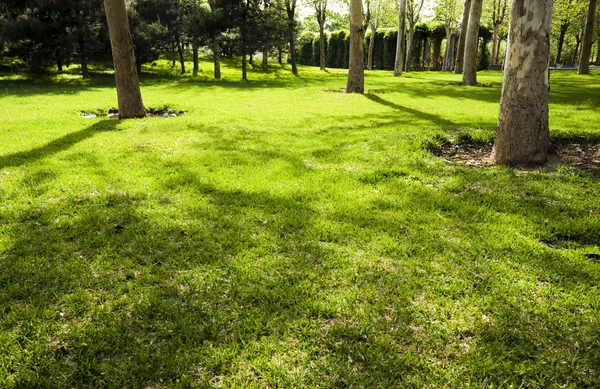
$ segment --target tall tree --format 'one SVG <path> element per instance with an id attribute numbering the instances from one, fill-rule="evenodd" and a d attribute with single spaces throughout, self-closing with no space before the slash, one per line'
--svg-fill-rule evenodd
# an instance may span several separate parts
<path id="1" fill-rule="evenodd" d="M 492 158 L 496 163 L 509 165 L 530 164 L 540 164 L 546 162 L 549 144 L 548 103 L 549 86 L 548 81 L 548 66 L 550 51 L 550 34 L 553 4 L 553 0 L 514 0 L 511 9 L 507 55 L 501 101 L 499 119 L 493 151 Z"/>
<path id="2" fill-rule="evenodd" d="M 142 117 L 147 116 L 143 104 L 136 67 L 134 52 L 126 9 L 125 0 L 104 0 L 104 4 L 112 50 L 118 101 L 119 119 Z"/>
<path id="3" fill-rule="evenodd" d="M 399 0 L 398 23 L 398 32 L 397 36 L 396 49 L 394 71 L 394 76 L 401 76 L 402 74 L 404 63 L 404 49 L 405 37 L 406 23 L 405 25 L 406 17 L 406 0 Z"/>
<path id="4" fill-rule="evenodd" d="M 364 62 L 363 41 L 364 31 L 362 9 L 362 0 L 350 0 L 350 19 L 349 66 L 346 93 L 364 93 Z"/>
<path id="5" fill-rule="evenodd" d="M 492 7 L 490 16 L 493 28 L 492 41 L 492 51 L 491 64 L 497 64 L 499 55 L 500 43 L 500 36 L 501 28 L 507 15 L 508 7 L 508 0 L 492 0 Z"/>
<path id="6" fill-rule="evenodd" d="M 295 37 L 296 24 L 295 19 L 296 6 L 297 0 L 285 0 L 285 6 L 286 12 L 288 19 L 288 35 L 290 51 L 290 60 L 292 68 L 292 73 L 297 76 L 298 72 L 296 60 Z"/>
<path id="7" fill-rule="evenodd" d="M 326 63 L 325 42 L 326 39 L 324 30 L 327 17 L 327 0 L 314 0 L 313 4 L 319 28 L 319 62 L 320 70 L 325 70 Z"/>
<path id="8" fill-rule="evenodd" d="M 477 57 L 479 38 L 479 28 L 482 9 L 482 4 L 483 0 L 472 0 L 471 5 L 467 33 L 465 39 L 465 46 L 463 64 L 463 76 L 462 85 L 467 86 L 473 86 L 477 84 Z"/>
<path id="9" fill-rule="evenodd" d="M 463 71 L 463 64 L 464 58 L 465 44 L 468 26 L 469 14 L 470 14 L 471 0 L 465 0 L 462 19 L 461 25 L 461 29 L 458 46 L 457 54 L 457 58 L 455 64 L 455 73 L 460 75 Z"/>
<path id="10" fill-rule="evenodd" d="M 597 0 L 589 0 L 588 12 L 586 21 L 585 30 L 583 37 L 579 66 L 578 70 L 578 74 L 589 74 L 589 66 L 591 51 L 593 43 L 594 29 L 595 28 L 596 16 Z"/>
<path id="11" fill-rule="evenodd" d="M 451 71 L 452 67 L 454 46 L 454 36 L 456 33 L 459 15 L 459 0 L 437 0 L 435 6 L 435 19 L 442 21 L 444 24 L 444 28 L 446 35 L 446 51 L 444 57 L 443 71 Z"/>
<path id="12" fill-rule="evenodd" d="M 409 72 L 410 68 L 410 63 L 411 53 L 414 37 L 415 30 L 415 26 L 420 19 L 420 14 L 424 4 L 424 0 L 407 0 L 407 4 L 406 15 L 408 24 L 408 28 L 406 44 L 406 48 L 405 71 Z"/>

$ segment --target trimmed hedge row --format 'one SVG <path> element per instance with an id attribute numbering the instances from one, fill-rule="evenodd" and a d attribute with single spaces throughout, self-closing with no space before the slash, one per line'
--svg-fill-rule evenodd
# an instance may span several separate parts
<path id="1" fill-rule="evenodd" d="M 410 70 L 442 70 L 444 52 L 442 46 L 445 40 L 445 31 L 443 25 L 436 25 L 418 24 L 415 29 L 413 44 L 410 55 Z M 389 29 L 383 29 L 375 33 L 373 52 L 373 68 L 381 70 L 394 70 L 397 35 L 397 30 Z M 349 51 L 349 33 L 345 31 L 339 31 L 326 35 L 326 68 L 347 68 Z M 319 66 L 320 57 L 319 36 L 304 36 L 300 41 L 298 56 L 298 62 L 304 65 Z M 480 47 L 478 65 L 479 69 L 488 69 L 490 61 L 488 45 L 491 35 L 491 30 L 482 26 L 479 35 L 482 40 Z M 365 52 L 364 56 L 366 65 L 371 34 L 369 31 L 365 36 L 364 48 Z"/>

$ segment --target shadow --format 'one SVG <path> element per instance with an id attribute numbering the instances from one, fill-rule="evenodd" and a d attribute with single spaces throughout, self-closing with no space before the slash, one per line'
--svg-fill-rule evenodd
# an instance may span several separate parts
<path id="1" fill-rule="evenodd" d="M 443 118 L 437 115 L 427 113 L 393 103 L 383 99 L 376 95 L 368 93 L 364 95 L 367 99 L 374 102 L 391 108 L 414 116 L 422 120 L 426 120 L 436 124 L 442 125 L 446 127 L 456 127 L 456 124 L 453 122 Z"/>
<path id="2" fill-rule="evenodd" d="M 93 136 L 99 131 L 111 131 L 115 129 L 118 121 L 114 120 L 105 120 L 96 123 L 84 129 L 68 134 L 49 143 L 31 150 L 14 153 L 8 155 L 0 156 L 0 169 L 10 167 L 17 167 L 52 155 L 68 149 L 72 146 L 85 140 Z"/>

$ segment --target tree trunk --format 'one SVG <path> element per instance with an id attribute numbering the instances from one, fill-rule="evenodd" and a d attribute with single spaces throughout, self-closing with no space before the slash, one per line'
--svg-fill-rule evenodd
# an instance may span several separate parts
<path id="1" fill-rule="evenodd" d="M 364 57 L 363 44 L 364 30 L 362 16 L 362 0 L 350 0 L 350 21 L 349 66 L 346 93 L 364 93 Z"/>
<path id="2" fill-rule="evenodd" d="M 220 55 L 219 36 L 215 35 L 212 40 L 213 61 L 214 67 L 214 78 L 216 79 L 220 79 L 221 77 L 220 62 Z"/>
<path id="3" fill-rule="evenodd" d="M 600 66 L 600 38 L 598 39 L 597 48 L 597 55 L 595 63 L 596 66 Z"/>
<path id="4" fill-rule="evenodd" d="M 454 60 L 455 36 L 456 37 L 455 35 L 451 34 L 447 39 L 447 43 L 446 54 L 444 64 L 444 71 L 452 71 L 452 68 Z"/>
<path id="5" fill-rule="evenodd" d="M 465 43 L 463 65 L 463 75 L 462 86 L 475 86 L 477 83 L 477 63 L 479 40 L 479 29 L 483 0 L 472 0 L 466 37 L 465 38 Z M 518 2 L 521 0 L 514 0 Z"/>
<path id="6" fill-rule="evenodd" d="M 548 67 L 550 51 L 550 33 L 553 5 L 553 0 L 514 0 L 511 11 L 506 66 L 503 85 L 499 119 L 492 156 L 494 162 L 507 165 L 532 164 L 541 164 L 546 161 L 549 145 L 548 103 L 549 86 L 548 79 Z"/>
<path id="7" fill-rule="evenodd" d="M 242 54 L 242 80 L 247 81 L 247 59 L 245 51 Z"/>
<path id="8" fill-rule="evenodd" d="M 404 68 L 405 72 L 409 72 L 410 70 L 411 51 L 414 38 L 414 28 L 409 28 L 408 35 L 407 33 L 406 52 L 405 64 Z"/>
<path id="9" fill-rule="evenodd" d="M 177 49 L 179 57 L 179 59 L 181 67 L 181 74 L 183 74 L 186 72 L 185 65 L 184 52 L 183 48 L 183 44 L 181 43 L 179 38 L 177 38 Z"/>
<path id="10" fill-rule="evenodd" d="M 294 28 L 293 19 L 292 21 L 288 23 L 288 34 L 290 50 L 290 60 L 292 69 L 292 73 L 296 76 L 298 76 L 298 72 L 296 60 L 295 40 L 294 33 Z"/>
<path id="11" fill-rule="evenodd" d="M 471 0 L 465 0 L 463 15 L 462 19 L 461 30 L 459 38 L 459 42 L 458 46 L 457 55 L 454 72 L 457 74 L 461 74 L 463 71 L 463 65 L 464 55 L 465 41 L 467 33 L 468 23 L 470 11 L 471 4 Z"/>
<path id="12" fill-rule="evenodd" d="M 199 46 L 197 38 L 193 38 L 192 41 L 193 61 L 193 75 L 195 78 L 198 74 L 199 69 L 198 56 L 198 52 Z"/>
<path id="13" fill-rule="evenodd" d="M 75 10 L 76 16 L 75 23 L 75 27 L 77 31 L 77 41 L 80 57 L 82 76 L 84 79 L 88 79 L 90 77 L 88 67 L 87 56 L 84 33 L 81 20 L 81 15 L 79 7 L 79 2 L 75 2 Z"/>
<path id="14" fill-rule="evenodd" d="M 566 23 L 561 25 L 560 29 L 560 33 L 557 45 L 557 52 L 555 62 L 556 67 L 560 66 L 563 47 L 566 33 L 570 24 Z"/>
<path id="15" fill-rule="evenodd" d="M 264 48 L 263 50 L 262 61 L 262 69 L 263 71 L 267 71 L 268 69 L 268 49 Z"/>
<path id="16" fill-rule="evenodd" d="M 498 23 L 494 25 L 492 40 L 492 53 L 491 64 L 495 65 L 498 61 L 500 44 L 500 29 L 501 25 Z"/>
<path id="17" fill-rule="evenodd" d="M 56 58 L 57 68 L 58 73 L 62 73 L 63 71 L 63 64 L 62 55 L 60 49 L 57 49 L 55 53 Z"/>
<path id="18" fill-rule="evenodd" d="M 394 76 L 401 76 L 403 68 L 404 62 L 404 38 L 405 28 L 406 0 L 399 0 L 398 26 L 398 31 L 395 58 L 394 72 Z"/>
<path id="19" fill-rule="evenodd" d="M 176 64 L 176 50 L 175 45 L 172 41 L 171 44 L 171 59 L 172 63 L 171 68 L 174 68 Z"/>
<path id="20" fill-rule="evenodd" d="M 120 119 L 140 117 L 145 117 L 146 113 L 143 104 L 139 84 L 133 47 L 129 25 L 125 4 L 125 0 L 104 0 L 105 9 L 112 51 L 115 73 L 116 86 L 118 99 L 118 110 Z"/>
<path id="21" fill-rule="evenodd" d="M 375 39 L 375 31 L 372 27 L 371 30 L 371 34 L 369 43 L 367 65 L 368 70 L 373 70 L 373 54 Z"/>
<path id="22" fill-rule="evenodd" d="M 576 38 L 576 46 L 575 50 L 574 55 L 571 62 L 574 63 L 578 63 L 579 55 L 580 54 L 579 50 L 581 42 L 581 39 L 578 35 Z"/>
<path id="23" fill-rule="evenodd" d="M 254 53 L 250 53 L 249 55 L 248 62 L 252 67 L 253 65 L 253 61 Z"/>
<path id="24" fill-rule="evenodd" d="M 283 65 L 283 49 L 280 45 L 278 48 L 278 61 L 279 65 Z"/>
<path id="25" fill-rule="evenodd" d="M 319 23 L 319 39 L 320 61 L 320 70 L 325 70 L 326 66 L 326 61 L 325 42 L 325 38 L 324 27 L 325 21 L 323 17 L 323 21 Z"/>
<path id="26" fill-rule="evenodd" d="M 590 71 L 589 66 L 591 51 L 593 43 L 593 38 L 595 23 L 596 16 L 597 0 L 590 0 L 584 35 L 583 36 L 580 61 L 579 65 L 578 74 L 589 74 Z"/>

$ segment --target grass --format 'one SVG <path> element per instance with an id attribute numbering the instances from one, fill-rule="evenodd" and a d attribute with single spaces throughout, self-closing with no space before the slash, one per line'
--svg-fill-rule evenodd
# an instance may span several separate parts
<path id="1" fill-rule="evenodd" d="M 480 87 L 462 88 L 454 74 L 410 73 L 395 79 L 387 72 L 367 72 L 365 95 L 344 95 L 345 71 L 300 67 L 300 78 L 289 75 L 289 68 L 250 72 L 250 82 L 240 82 L 239 69 L 228 62 L 222 81 L 210 80 L 210 63 L 203 62 L 199 77 L 179 76 L 163 62 L 147 67 L 141 79 L 145 105 L 187 111 L 184 117 L 122 121 L 84 118 L 77 112 L 105 111 L 117 104 L 112 76 L 98 71 L 86 82 L 73 73 L 35 78 L 7 73 L 0 75 L 0 341 L 0 388 L 100 387 L 105 388 L 312 388 L 316 387 L 415 388 L 575 388 L 600 386 L 600 216 L 598 175 L 570 166 L 526 171 L 497 167 L 478 169 L 447 163 L 426 151 L 430 143 L 458 136 L 486 142 L 493 138 L 499 104 L 501 75 L 494 72 L 479 73 Z M 598 139 L 600 84 L 597 73 L 583 78 L 565 71 L 552 73 L 551 130 L 553 140 Z"/>

